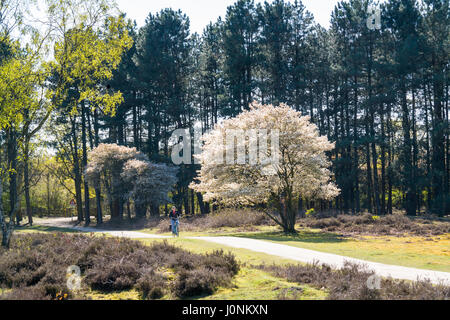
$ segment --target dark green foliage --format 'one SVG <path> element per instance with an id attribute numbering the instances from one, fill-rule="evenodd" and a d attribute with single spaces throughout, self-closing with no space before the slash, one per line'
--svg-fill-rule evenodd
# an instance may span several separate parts
<path id="1" fill-rule="evenodd" d="M 424 7 L 414 0 L 391 0 L 381 5 L 381 30 L 371 30 L 366 27 L 367 7 L 374 1 L 356 0 L 337 3 L 331 17 L 331 28 L 327 30 L 315 24 L 312 16 L 299 0 L 293 3 L 281 0 L 258 4 L 251 0 L 239 0 L 228 8 L 226 16 L 206 27 L 203 34 L 188 36 L 187 20 L 181 13 L 168 10 L 149 16 L 147 24 L 138 35 L 137 75 L 145 89 L 140 123 L 131 123 L 133 128 L 147 125 L 152 137 L 141 147 L 150 154 L 169 155 L 165 141 L 171 129 L 192 125 L 197 120 L 201 122 L 202 131 L 210 128 L 222 117 L 237 115 L 253 101 L 277 104 L 283 102 L 311 117 L 321 134 L 336 142 L 336 148 L 330 155 L 337 184 L 343 191 L 335 201 L 315 203 L 317 211 L 333 208 L 345 213 L 359 213 L 366 210 L 377 215 L 392 213 L 396 209 L 405 209 L 410 217 L 425 211 L 441 215 L 448 213 L 449 186 L 448 131 L 448 101 L 448 77 L 444 76 L 448 70 L 448 51 L 441 44 L 448 40 L 448 11 L 448 1 L 424 1 Z M 173 200 L 188 213 L 195 211 L 205 213 L 209 210 L 201 200 L 197 204 L 191 191 L 186 188 L 195 176 L 195 166 L 186 166 Z M 162 49 L 178 47 L 176 63 L 173 54 Z M 165 35 L 172 35 L 163 47 Z M 163 27 L 167 34 L 160 36 Z M 169 88 L 179 88 L 176 93 Z M 177 92 L 185 93 L 184 99 Z"/>

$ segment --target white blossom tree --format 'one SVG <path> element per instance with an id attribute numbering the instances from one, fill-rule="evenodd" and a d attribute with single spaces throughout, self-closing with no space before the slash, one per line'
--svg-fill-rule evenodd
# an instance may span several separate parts
<path id="1" fill-rule="evenodd" d="M 277 107 L 253 103 L 248 111 L 242 112 L 239 116 L 224 121 L 203 137 L 202 153 L 196 156 L 202 166 L 199 172 L 198 182 L 190 185 L 195 191 L 204 193 L 205 199 L 221 202 L 229 205 L 234 204 L 252 205 L 269 204 L 265 213 L 283 228 L 285 232 L 295 232 L 295 223 L 297 212 L 297 204 L 299 197 L 330 200 L 337 196 L 340 191 L 331 180 L 330 164 L 325 153 L 334 148 L 334 143 L 330 143 L 327 138 L 319 135 L 317 126 L 310 122 L 310 117 L 305 117 L 285 104 Z M 223 160 L 224 155 L 238 155 L 240 146 L 244 151 L 244 159 L 238 159 L 232 163 Z M 246 132 L 242 137 L 237 137 L 238 146 L 229 143 L 229 133 Z M 261 135 L 253 132 L 267 132 L 276 133 L 270 141 Z M 255 162 L 255 145 L 259 155 Z M 270 148 L 262 148 L 267 144 Z"/>
<path id="2" fill-rule="evenodd" d="M 164 164 L 157 164 L 141 160 L 133 159 L 128 161 L 125 165 L 121 176 L 123 180 L 129 187 L 128 192 L 124 195 L 128 198 L 133 199 L 135 205 L 137 217 L 145 217 L 147 207 L 150 205 L 158 206 L 162 204 L 170 202 L 170 200 L 168 195 L 177 181 L 178 168 Z"/>
<path id="3" fill-rule="evenodd" d="M 89 182 L 94 186 L 98 186 L 103 185 L 108 197 L 112 219 L 120 219 L 122 215 L 123 203 L 127 201 L 130 197 L 135 201 L 136 213 L 139 215 L 145 215 L 146 204 L 150 203 L 159 204 L 165 201 L 169 201 L 168 196 L 170 189 L 176 182 L 176 170 L 162 164 L 152 164 L 145 155 L 137 151 L 136 148 L 130 148 L 113 144 L 101 144 L 91 151 L 88 156 L 89 160 L 85 175 Z M 166 195 L 162 195 L 165 191 Z"/>

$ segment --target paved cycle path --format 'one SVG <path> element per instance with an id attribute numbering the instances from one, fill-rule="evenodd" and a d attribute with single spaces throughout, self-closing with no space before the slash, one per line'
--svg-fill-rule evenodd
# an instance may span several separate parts
<path id="1" fill-rule="evenodd" d="M 345 262 L 350 262 L 366 266 L 368 270 L 373 270 L 378 275 L 384 277 L 391 277 L 395 279 L 416 280 L 428 280 L 436 284 L 441 284 L 450 285 L 450 273 L 430 270 L 412 268 L 367 261 L 348 257 L 301 248 L 260 240 L 236 237 L 223 237 L 186 237 L 190 239 L 206 241 L 230 247 L 246 249 L 305 263 L 324 263 L 336 268 L 342 268 Z M 166 239 L 172 237 L 168 236 L 156 235 L 133 231 L 118 231 L 104 230 L 95 228 L 74 226 L 70 224 L 70 219 L 64 218 L 47 219 L 36 223 L 43 226 L 66 228 L 82 232 L 102 233 L 117 237 L 121 237 L 135 239 Z"/>

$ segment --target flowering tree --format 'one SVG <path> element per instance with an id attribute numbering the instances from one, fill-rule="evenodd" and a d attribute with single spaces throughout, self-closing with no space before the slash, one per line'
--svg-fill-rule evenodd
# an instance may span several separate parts
<path id="1" fill-rule="evenodd" d="M 134 159 L 128 161 L 125 165 L 123 170 L 121 176 L 124 181 L 129 187 L 128 192 L 124 195 L 128 198 L 133 199 L 138 217 L 145 217 L 147 207 L 151 204 L 157 206 L 170 202 L 168 194 L 177 181 L 178 168 L 172 166 L 168 166 L 164 164 L 156 164 L 146 161 Z"/>
<path id="2" fill-rule="evenodd" d="M 141 154 L 134 148 L 130 148 L 113 144 L 100 144 L 97 148 L 93 149 L 88 155 L 89 163 L 86 169 L 85 175 L 88 181 L 98 188 L 102 183 L 107 193 L 111 214 L 111 219 L 120 219 L 123 206 L 123 194 L 127 192 L 124 187 L 124 183 L 121 177 L 122 170 L 127 162 L 132 159 L 141 158 L 143 159 L 145 156 Z"/>
<path id="3" fill-rule="evenodd" d="M 149 203 L 158 204 L 169 201 L 168 196 L 170 189 L 176 182 L 176 170 L 163 164 L 152 164 L 145 155 L 137 151 L 136 148 L 130 148 L 113 144 L 101 144 L 89 153 L 89 162 L 85 174 L 88 181 L 95 186 L 103 185 L 107 193 L 110 206 L 112 219 L 120 218 L 124 202 L 131 198 L 135 201 L 136 213 L 139 216 L 145 216 L 146 208 Z"/>
<path id="4" fill-rule="evenodd" d="M 283 104 L 278 107 L 270 105 L 261 105 L 254 103 L 249 110 L 234 118 L 226 120 L 205 136 L 201 154 L 196 156 L 201 165 L 198 182 L 191 185 L 194 190 L 205 193 L 205 199 L 218 201 L 228 204 L 237 204 L 252 205 L 267 203 L 275 204 L 268 207 L 278 210 L 278 216 L 268 209 L 266 213 L 287 232 L 295 232 L 295 224 L 297 209 L 295 204 L 299 197 L 330 200 L 338 195 L 340 191 L 330 180 L 331 174 L 327 168 L 330 164 L 325 153 L 333 149 L 335 144 L 329 142 L 326 137 L 319 136 L 317 127 L 311 123 L 309 117 L 302 117 L 300 113 Z M 244 136 L 236 138 L 245 146 L 235 146 L 228 137 L 231 133 L 242 132 Z M 239 153 L 239 147 L 244 150 L 242 159 L 230 163 L 229 156 Z M 260 134 L 249 134 L 255 132 L 271 132 L 272 139 L 269 141 Z M 258 146 L 258 158 L 255 162 L 255 146 Z M 270 143 L 271 147 L 264 150 L 263 146 Z M 223 161 L 223 154 L 227 154 L 227 161 Z"/>

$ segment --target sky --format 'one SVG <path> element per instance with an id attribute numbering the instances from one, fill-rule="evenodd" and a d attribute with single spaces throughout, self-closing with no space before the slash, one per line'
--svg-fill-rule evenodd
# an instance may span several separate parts
<path id="1" fill-rule="evenodd" d="M 211 21 L 215 22 L 219 16 L 225 17 L 227 7 L 234 4 L 237 0 L 117 0 L 118 5 L 120 10 L 126 13 L 129 19 L 136 20 L 139 27 L 144 25 L 146 18 L 150 12 L 156 13 L 165 8 L 171 8 L 176 10 L 181 9 L 190 18 L 191 30 L 192 33 L 196 32 L 202 34 L 203 30 Z M 332 11 L 339 0 L 301 0 L 307 10 L 313 14 L 316 22 L 320 23 L 323 27 L 328 28 Z M 255 0 L 256 3 L 263 3 L 265 0 Z"/>

